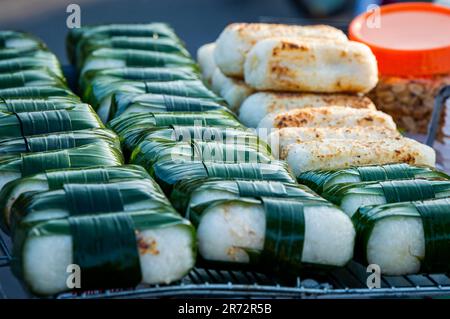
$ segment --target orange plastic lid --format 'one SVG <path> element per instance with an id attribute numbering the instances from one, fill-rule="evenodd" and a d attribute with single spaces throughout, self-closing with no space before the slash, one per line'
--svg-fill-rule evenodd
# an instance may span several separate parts
<path id="1" fill-rule="evenodd" d="M 378 61 L 379 72 L 384 75 L 413 76 L 440 74 L 450 74 L 450 8 L 429 3 L 419 3 L 403 3 L 380 6 L 379 11 L 379 18 L 377 19 L 376 10 L 364 13 L 354 19 L 350 25 L 349 30 L 350 39 L 367 44 L 372 50 Z"/>

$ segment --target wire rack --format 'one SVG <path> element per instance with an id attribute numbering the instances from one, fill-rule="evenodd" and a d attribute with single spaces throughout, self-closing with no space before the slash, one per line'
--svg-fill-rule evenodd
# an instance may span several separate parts
<path id="1" fill-rule="evenodd" d="M 367 289 L 366 281 L 368 274 L 362 265 L 352 262 L 348 267 L 327 274 L 325 279 L 320 278 L 298 277 L 286 283 L 281 284 L 276 280 L 260 273 L 241 271 L 234 271 L 219 269 L 208 269 L 196 268 L 181 281 L 172 285 L 162 286 L 144 286 L 129 290 L 99 291 L 75 294 L 69 293 L 56 296 L 61 299 L 72 298 L 156 298 L 167 297 L 228 298 L 340 298 L 396 297 L 400 298 L 411 297 L 440 297 L 450 295 L 450 278 L 445 274 L 398 276 L 381 277 L 381 288 Z"/>
<path id="2" fill-rule="evenodd" d="M 367 279 L 370 274 L 363 265 L 352 261 L 347 267 L 312 276 L 308 275 L 282 280 L 258 272 L 208 268 L 195 268 L 181 280 L 169 285 L 141 285 L 135 288 L 63 293 L 53 297 L 59 299 L 87 299 L 110 298 L 249 298 L 307 298 L 379 298 L 394 297 L 398 298 L 425 297 L 439 297 L 450 296 L 450 277 L 446 274 L 423 274 L 403 276 L 381 276 L 380 287 L 371 289 L 367 288 Z M 11 276 L 9 264 L 10 260 L 9 248 L 10 244 L 5 235 L 1 233 L 1 261 L 0 268 L 6 276 Z M 12 293 L 0 285 L 0 297 L 7 298 L 35 298 L 17 280 L 11 283 L 17 286 Z"/>
<path id="3" fill-rule="evenodd" d="M 0 238 L 0 267 L 9 265 L 9 264 L 11 258 L 9 248 L 7 244 L 3 234 Z"/>

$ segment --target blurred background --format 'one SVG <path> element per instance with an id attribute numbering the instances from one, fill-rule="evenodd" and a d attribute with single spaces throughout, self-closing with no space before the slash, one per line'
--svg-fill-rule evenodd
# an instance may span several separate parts
<path id="1" fill-rule="evenodd" d="M 341 28 L 345 30 L 351 18 L 366 9 L 369 4 L 381 4 L 406 1 L 378 0 L 239 0 L 0 0 L 0 29 L 13 29 L 31 32 L 44 40 L 52 51 L 56 53 L 63 63 L 67 62 L 63 40 L 67 32 L 66 20 L 69 14 L 65 10 L 70 3 L 78 4 L 81 8 L 81 25 L 88 24 L 131 22 L 147 22 L 162 21 L 170 23 L 186 43 L 192 54 L 202 44 L 215 40 L 226 24 L 233 22 L 276 22 L 304 24 L 309 23 L 327 23 Z"/>

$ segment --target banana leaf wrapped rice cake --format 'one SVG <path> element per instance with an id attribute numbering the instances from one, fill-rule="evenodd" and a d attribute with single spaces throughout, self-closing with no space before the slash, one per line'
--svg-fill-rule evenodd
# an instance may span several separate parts
<path id="1" fill-rule="evenodd" d="M 55 169 L 76 168 L 95 166 L 115 166 L 123 164 L 123 156 L 120 151 L 106 143 L 99 141 L 99 142 L 74 148 L 52 151 L 24 154 L 8 157 L 0 161 L 0 190 L 7 183 L 13 180 L 43 172 L 47 170 Z"/>
<path id="2" fill-rule="evenodd" d="M 412 179 L 410 180 L 397 180 L 377 182 L 350 183 L 334 185 L 321 194 L 322 196 L 334 203 L 338 204 L 342 209 L 345 212 L 350 216 L 357 212 L 360 207 L 372 205 L 378 205 L 390 203 L 425 200 L 429 199 L 450 197 L 450 180 L 440 181 L 427 180 L 419 179 Z"/>
<path id="3" fill-rule="evenodd" d="M 0 58 L 0 74 L 3 74 L 28 70 L 45 70 L 51 72 L 57 76 L 63 79 L 63 73 L 60 65 L 55 55 L 47 51 L 37 51 L 32 54 L 33 55 L 23 56 L 20 55 L 16 57 L 2 60 Z"/>
<path id="4" fill-rule="evenodd" d="M 197 227 L 197 238 L 200 257 L 208 262 L 233 264 L 238 265 L 248 265 L 271 272 L 276 271 L 296 273 L 306 266 L 325 267 L 338 267 L 346 265 L 352 258 L 353 254 L 355 231 L 350 218 L 335 206 L 322 200 L 302 200 L 291 198 L 262 197 L 258 199 L 245 198 L 213 201 L 195 206 L 190 208 L 190 219 Z"/>
<path id="5" fill-rule="evenodd" d="M 107 125 L 118 134 L 121 139 L 122 144 L 125 150 L 129 152 L 135 148 L 145 134 L 156 129 L 166 128 L 172 125 L 185 126 L 194 126 L 203 127 L 212 126 L 234 128 L 244 128 L 237 120 L 234 115 L 226 111 L 220 111 L 197 112 L 190 112 L 186 113 L 178 112 L 154 113 L 151 112 L 147 113 L 125 114 L 112 120 Z"/>
<path id="6" fill-rule="evenodd" d="M 50 86 L 66 88 L 65 80 L 62 79 L 57 76 L 56 75 L 44 70 L 29 70 L 25 71 L 21 71 L 17 72 L 0 74 L 0 89 L 19 87 L 34 86 Z"/>
<path id="7" fill-rule="evenodd" d="M 0 113 L 0 139 L 4 139 L 35 135 L 40 134 L 79 130 L 97 128 L 104 128 L 104 126 L 94 111 L 87 105 L 82 104 L 71 108 L 56 110 L 37 112 L 7 113 Z"/>
<path id="8" fill-rule="evenodd" d="M 91 83 L 88 89 L 84 93 L 84 99 L 92 104 L 102 119 L 106 120 L 111 116 L 110 114 L 113 95 L 118 92 L 126 92 L 130 94 L 157 94 L 178 96 L 183 97 L 200 98 L 209 99 L 218 102 L 222 102 L 222 99 L 217 96 L 206 88 L 200 80 L 186 80 L 157 82 L 135 81 L 106 81 L 101 78 L 96 78 Z"/>
<path id="9" fill-rule="evenodd" d="M 374 207 L 363 207 L 352 217 L 357 233 L 355 251 L 355 255 L 360 261 L 379 265 L 383 274 L 390 275 L 404 275 L 422 272 L 433 273 L 445 273 L 449 271 L 450 259 L 449 250 L 450 198 L 412 202 L 407 202 L 387 204 Z"/>
<path id="10" fill-rule="evenodd" d="M 273 159 L 268 148 L 252 142 L 232 143 L 204 142 L 200 141 L 180 142 L 149 140 L 144 139 L 134 150 L 130 158 L 130 162 L 146 167 L 151 167 L 158 161 L 172 160 L 177 161 L 202 161 L 225 162 L 268 162 Z"/>
<path id="11" fill-rule="evenodd" d="M 120 151 L 120 142 L 118 136 L 110 130 L 98 128 L 98 129 L 81 130 L 29 136 L 25 136 L 18 138 L 4 140 L 0 140 L 0 158 L 5 156 L 18 155 L 25 153 L 34 153 L 73 148 L 94 143 L 103 142 Z"/>
<path id="12" fill-rule="evenodd" d="M 123 180 L 112 183 L 94 184 L 64 184 L 61 189 L 39 192 L 24 193 L 16 200 L 11 209 L 11 213 L 7 222 L 12 231 L 21 223 L 32 222 L 38 222 L 52 219 L 65 218 L 70 216 L 96 214 L 116 212 L 126 212 L 144 210 L 161 210 L 165 209 L 167 213 L 176 213 L 159 187 L 152 179 L 148 178 L 140 181 L 136 180 Z"/>
<path id="13" fill-rule="evenodd" d="M 77 64 L 80 68 L 86 58 L 93 52 L 102 48 L 121 49 L 127 49 L 151 51 L 162 52 L 181 55 L 189 58 L 190 56 L 189 52 L 181 45 L 179 41 L 171 38 L 130 37 L 126 36 L 103 37 L 97 36 L 88 38 L 80 46 Z"/>
<path id="14" fill-rule="evenodd" d="M 199 75 L 195 73 L 195 69 L 182 66 L 184 67 L 131 67 L 108 69 L 94 70 L 86 72 L 80 84 L 80 91 L 83 92 L 88 89 L 89 85 L 94 78 L 101 78 L 105 81 L 113 82 L 116 81 L 138 81 L 159 82 L 183 80 L 199 80 Z"/>
<path id="15" fill-rule="evenodd" d="M 262 196 L 284 198 L 294 198 L 314 200 L 318 201 L 322 200 L 327 201 L 320 197 L 306 186 L 292 183 L 285 183 L 277 181 L 255 180 L 226 180 L 218 178 L 198 178 L 196 179 L 182 180 L 176 184 L 171 194 L 171 200 L 174 206 L 179 212 L 184 213 L 188 216 L 190 207 L 192 207 L 216 200 L 235 199 L 246 197 L 252 197 L 256 198 Z"/>
<path id="16" fill-rule="evenodd" d="M 1 225 L 4 231 L 8 231 L 9 225 L 9 219 L 11 208 L 15 201 L 23 194 L 30 192 L 42 192 L 62 189 L 65 184 L 98 184 L 119 182 L 123 180 L 142 180 L 151 179 L 146 170 L 140 166 L 130 165 L 124 165 L 122 166 L 97 166 L 54 170 L 50 170 L 40 173 L 19 179 L 7 183 L 0 193 L 0 200 L 1 214 L 3 217 Z"/>
<path id="17" fill-rule="evenodd" d="M 150 51 L 127 49 L 119 49 L 101 48 L 91 53 L 85 60 L 80 72 L 80 77 L 85 75 L 86 71 L 128 67 L 160 67 L 164 66 L 171 67 L 184 66 L 191 67 L 195 67 L 195 62 L 190 58 L 177 54 L 154 51 Z"/>
<path id="18" fill-rule="evenodd" d="M 70 61 L 75 64 L 78 51 L 82 51 L 84 44 L 82 43 L 89 41 L 90 38 L 97 37 L 107 37 L 122 36 L 135 37 L 162 38 L 167 38 L 177 40 L 178 38 L 172 28 L 166 24 L 162 23 L 150 23 L 148 24 L 113 24 L 109 25 L 87 26 L 70 30 L 68 34 L 66 43 L 68 56 Z"/>
<path id="19" fill-rule="evenodd" d="M 113 96 L 111 104 L 110 119 L 119 116 L 123 114 L 132 113 L 157 112 L 201 112 L 215 110 L 227 110 L 226 106 L 213 100 L 206 98 L 191 98 L 172 95 L 154 94 L 140 94 L 118 93 Z"/>
<path id="20" fill-rule="evenodd" d="M 214 142 L 228 144 L 238 144 L 251 145 L 255 148 L 266 154 L 270 154 L 271 150 L 267 143 L 254 134 L 252 130 L 241 128 L 235 128 L 206 126 L 187 126 L 171 125 L 168 127 L 164 127 L 152 130 L 144 134 L 141 140 L 141 144 L 145 141 L 172 142 L 190 142 L 194 141 L 209 142 Z"/>
<path id="21" fill-rule="evenodd" d="M 46 50 L 46 47 L 44 43 L 32 35 L 26 33 L 15 31 L 5 30 L 0 32 L 0 52 L 8 52 L 11 50 L 22 50 L 25 52 L 29 50 Z M 2 57 L 1 53 L 0 57 Z"/>
<path id="22" fill-rule="evenodd" d="M 277 161 L 272 161 L 268 163 L 220 163 L 212 162 L 190 161 L 189 162 L 168 160 L 155 163 L 152 167 L 148 168 L 149 172 L 167 194 L 170 194 L 174 185 L 181 180 L 196 178 L 218 177 L 224 179 L 266 180 L 270 180 L 295 183 L 295 178 L 285 162 Z"/>
<path id="23" fill-rule="evenodd" d="M 22 279 L 32 292 L 41 295 L 50 295 L 68 290 L 67 283 L 68 276 L 67 267 L 72 264 L 76 264 L 80 267 L 81 277 L 81 290 L 133 287 L 140 283 L 153 284 L 169 283 L 178 280 L 188 273 L 195 263 L 196 257 L 195 231 L 190 223 L 176 214 L 168 213 L 164 207 L 162 211 L 152 210 L 72 216 L 68 218 L 49 220 L 37 223 L 22 223 L 16 232 L 12 266 L 15 274 Z"/>
<path id="24" fill-rule="evenodd" d="M 350 183 L 356 183 L 374 181 L 380 181 L 402 179 L 418 179 L 441 180 L 450 180 L 450 176 L 433 168 L 425 166 L 414 166 L 402 163 L 396 164 L 376 165 L 353 167 L 347 169 L 335 170 L 319 170 L 304 172 L 297 176 L 298 182 L 306 185 L 320 194 L 333 186 L 337 184 Z"/>
<path id="25" fill-rule="evenodd" d="M 20 113 L 25 112 L 47 111 L 63 109 L 75 107 L 77 103 L 80 104 L 80 100 L 75 100 L 71 98 L 61 97 L 51 97 L 46 99 L 38 99 L 16 98 L 9 99 L 11 98 L 0 99 L 0 112 Z"/>
<path id="26" fill-rule="evenodd" d="M 29 87 L 12 88 L 4 89 L 0 89 L 0 99 L 11 99 L 15 98 L 18 99 L 47 99 L 55 97 L 64 97 L 72 99 L 81 103 L 80 98 L 67 88 L 53 87 L 49 87 L 31 86 Z"/>

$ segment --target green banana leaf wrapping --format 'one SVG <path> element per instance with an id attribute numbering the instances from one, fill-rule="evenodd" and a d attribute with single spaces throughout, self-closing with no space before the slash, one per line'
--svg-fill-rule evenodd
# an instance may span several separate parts
<path id="1" fill-rule="evenodd" d="M 429 179 L 431 180 L 450 179 L 450 177 L 444 173 L 437 171 L 433 168 L 429 167 L 419 167 L 401 163 L 401 164 L 378 165 L 357 167 L 347 169 L 335 170 L 318 170 L 301 173 L 297 178 L 300 183 L 307 185 L 320 194 L 321 193 L 332 185 L 337 183 L 350 182 L 359 182 L 378 181 L 404 179 L 414 178 Z"/>
<path id="2" fill-rule="evenodd" d="M 260 146 L 270 150 L 269 145 L 264 141 L 258 137 L 252 129 L 240 128 L 211 127 L 195 126 L 187 126 L 171 125 L 171 126 L 153 130 L 144 135 L 143 139 L 148 140 L 156 140 L 185 142 L 196 141 L 212 142 L 213 141 L 221 143 L 252 143 L 259 144 Z"/>
<path id="3" fill-rule="evenodd" d="M 172 125 L 185 126 L 192 126 L 203 127 L 212 126 L 232 128 L 244 128 L 234 115 L 226 111 L 220 110 L 219 111 L 197 112 L 192 112 L 184 113 L 180 112 L 150 113 L 125 114 L 114 119 L 108 123 L 108 126 L 119 135 L 123 146 L 127 151 L 132 151 L 137 145 L 145 134 L 156 129 L 165 128 Z"/>
<path id="4" fill-rule="evenodd" d="M 68 289 L 58 288 L 51 292 L 42 290 L 24 274 L 25 270 L 24 260 L 27 244 L 37 238 L 70 235 L 72 239 L 72 263 L 79 265 L 81 269 L 81 290 L 117 288 L 132 288 L 142 281 L 143 275 L 139 260 L 152 252 L 145 249 L 148 245 L 143 232 L 150 230 L 173 228 L 180 232 L 186 232 L 191 239 L 190 253 L 195 261 L 196 256 L 195 231 L 190 223 L 176 214 L 166 214 L 164 210 L 147 210 L 96 215 L 76 216 L 63 219 L 48 220 L 40 223 L 22 223 L 16 233 L 14 243 L 12 268 L 16 276 L 23 279 L 25 283 L 33 293 L 42 295 L 55 294 Z M 151 267 L 151 262 L 145 262 L 143 267 Z M 191 270 L 187 268 L 186 273 Z"/>
<path id="5" fill-rule="evenodd" d="M 157 161 L 165 161 L 169 160 L 190 162 L 193 161 L 201 161 L 231 163 L 246 162 L 270 162 L 273 158 L 270 153 L 270 149 L 260 148 L 258 144 L 250 143 L 228 143 L 206 142 L 197 141 L 185 142 L 172 142 L 153 140 L 143 140 L 136 148 L 133 152 L 130 158 L 130 162 L 139 165 L 149 168 L 154 165 Z"/>
<path id="6" fill-rule="evenodd" d="M 100 141 L 94 144 L 91 144 L 69 149 L 35 153 L 23 154 L 0 160 L 0 190 L 8 182 L 20 178 L 55 169 L 80 168 L 92 166 L 113 166 L 122 165 L 124 161 L 123 156 L 120 151 L 103 142 Z"/>
<path id="7" fill-rule="evenodd" d="M 410 201 L 416 201 L 429 199 L 446 197 L 450 196 L 450 181 L 433 181 L 416 179 L 418 180 L 398 180 L 378 182 L 348 183 L 335 185 L 323 193 L 322 196 L 334 203 L 339 205 L 344 197 L 351 195 L 363 196 L 379 196 L 384 197 L 386 203 L 392 203 Z"/>
<path id="8" fill-rule="evenodd" d="M 21 57 L 34 56 L 39 52 L 45 52 L 45 51 L 39 48 L 35 47 L 25 47 L 23 48 L 4 49 L 0 49 L 0 60 L 5 60 L 17 58 Z"/>
<path id="9" fill-rule="evenodd" d="M 116 93 L 112 99 L 111 104 L 111 109 L 108 120 L 126 113 L 162 112 L 201 112 L 215 110 L 228 110 L 227 107 L 213 100 L 202 98 L 192 98 L 168 95 L 152 94 L 142 94 Z"/>
<path id="10" fill-rule="evenodd" d="M 88 71 L 93 70 L 98 70 L 111 68 L 132 67 L 161 67 L 165 66 L 170 67 L 186 66 L 195 68 L 195 62 L 190 58 L 177 54 L 161 52 L 126 49 L 118 49 L 102 48 L 91 53 L 85 60 L 82 68 L 80 72 L 80 78 Z"/>
<path id="11" fill-rule="evenodd" d="M 105 78 L 95 78 L 90 84 L 87 90 L 84 91 L 83 99 L 88 102 L 103 116 L 107 118 L 110 116 L 110 110 L 114 93 L 121 92 L 131 94 L 157 94 L 178 96 L 182 97 L 201 98 L 219 102 L 223 102 L 223 99 L 219 97 L 214 93 L 205 87 L 203 83 L 199 80 L 185 80 L 158 82 L 136 81 L 122 81 L 115 79 L 111 79 L 105 82 Z"/>
<path id="12" fill-rule="evenodd" d="M 86 72 L 80 84 L 80 91 L 83 92 L 89 89 L 89 85 L 93 80 L 95 78 L 104 78 L 104 81 L 113 82 L 116 80 L 141 81 L 156 82 L 170 81 L 185 80 L 197 80 L 201 78 L 194 68 L 186 67 L 178 67 L 174 68 L 166 67 L 127 67 L 125 68 L 106 69 L 100 70 L 94 70 Z"/>
<path id="13" fill-rule="evenodd" d="M 4 60 L 0 60 L 0 74 L 10 73 L 15 72 L 27 70 L 47 70 L 53 73 L 63 79 L 63 73 L 60 66 L 59 62 L 54 54 L 50 52 L 44 51 L 37 51 L 30 55 L 17 57 Z"/>
<path id="14" fill-rule="evenodd" d="M 40 135 L 26 136 L 19 138 L 4 140 L 0 140 L 0 158 L 4 156 L 17 155 L 24 153 L 32 153 L 73 148 L 102 141 L 111 145 L 111 146 L 120 150 L 120 142 L 118 136 L 112 131 L 105 129 L 90 129 L 88 130 L 81 130 L 69 132 L 62 132 Z"/>
<path id="15" fill-rule="evenodd" d="M 140 263 L 136 237 L 134 233 L 134 226 L 132 218 L 129 215 L 123 214 L 111 215 L 107 219 L 96 216 L 92 216 L 88 218 L 69 219 L 68 221 L 73 241 L 73 260 L 83 271 L 82 287 L 86 289 L 95 289 L 96 287 L 133 286 L 137 285 L 142 279 Z M 113 276 L 114 280 L 108 279 L 102 276 Z"/>
<path id="16" fill-rule="evenodd" d="M 114 166 L 108 167 L 104 166 L 90 167 L 73 169 L 52 170 L 16 180 L 7 183 L 0 193 L 0 207 L 2 219 L 0 219 L 0 225 L 5 232 L 9 232 L 9 227 L 10 211 L 12 206 L 19 196 L 28 192 L 41 192 L 61 189 L 66 184 L 98 184 L 119 182 L 125 180 L 145 180 L 151 178 L 144 168 L 140 166 L 130 165 Z"/>
<path id="17" fill-rule="evenodd" d="M 173 142 L 185 142 L 189 143 L 193 141 L 212 142 L 234 144 L 254 145 L 255 148 L 266 154 L 271 154 L 271 150 L 269 145 L 261 139 L 250 129 L 249 130 L 218 127 L 185 126 L 180 126 L 174 125 L 169 128 L 163 128 L 154 130 L 149 132 L 143 136 L 141 142 L 146 141 Z"/>
<path id="18" fill-rule="evenodd" d="M 178 38 L 172 28 L 166 24 L 162 23 L 151 23 L 149 24 L 117 24 L 93 26 L 84 26 L 80 28 L 71 29 L 67 35 L 66 44 L 68 57 L 72 64 L 75 64 L 77 54 L 77 51 L 82 49 L 83 46 L 83 42 L 93 37 L 106 37 L 123 36 L 136 37 L 163 38 L 169 38 L 177 40 Z"/>
<path id="19" fill-rule="evenodd" d="M 218 178 L 196 178 L 198 179 L 182 180 L 175 185 L 170 198 L 173 205 L 179 212 L 186 213 L 193 193 L 210 192 L 214 193 L 213 198 L 216 200 L 218 192 L 223 192 L 223 199 L 238 199 L 242 197 L 253 197 L 257 198 L 264 197 L 274 197 L 289 198 L 296 197 L 304 199 L 324 200 L 306 186 L 297 184 L 276 181 L 254 180 L 225 180 Z"/>
<path id="20" fill-rule="evenodd" d="M 64 184 L 61 189 L 41 192 L 24 193 L 16 200 L 11 209 L 9 224 L 12 232 L 20 222 L 37 222 L 50 219 L 63 218 L 71 216 L 135 211 L 144 209 L 148 210 L 165 208 L 168 213 L 176 213 L 159 187 L 152 179 L 146 179 L 144 180 L 124 180 L 119 182 L 104 184 Z"/>
<path id="21" fill-rule="evenodd" d="M 122 36 L 115 36 L 111 37 L 93 37 L 86 39 L 80 47 L 77 64 L 80 68 L 86 57 L 95 51 L 103 48 L 120 49 L 132 49 L 141 50 L 162 52 L 181 55 L 186 57 L 190 57 L 189 52 L 183 47 L 179 41 L 169 38 L 132 37 Z"/>
<path id="22" fill-rule="evenodd" d="M 104 125 L 92 109 L 87 105 L 83 105 L 70 108 L 58 110 L 35 112 L 9 113 L 0 113 L 0 140 L 36 135 L 49 133 L 89 129 L 96 128 L 104 128 Z"/>
<path id="23" fill-rule="evenodd" d="M 276 271 L 282 271 L 286 269 L 290 271 L 300 269 L 304 242 L 305 231 L 304 206 L 306 203 L 299 201 L 278 200 L 271 198 L 261 198 L 266 214 L 266 230 L 263 251 L 262 249 L 260 262 L 268 269 L 272 268 Z"/>
<path id="24" fill-rule="evenodd" d="M 31 48 L 36 48 L 44 50 L 47 49 L 43 42 L 38 39 L 32 35 L 27 33 L 9 30 L 2 30 L 0 33 L 0 49 L 1 51 L 9 49 L 23 49 L 33 47 Z"/>
<path id="25" fill-rule="evenodd" d="M 70 98 L 79 103 L 81 103 L 80 99 L 70 90 L 66 88 L 50 87 L 44 87 L 35 86 L 31 87 L 24 87 L 18 88 L 0 89 L 0 99 L 46 99 L 56 97 L 63 97 Z"/>
<path id="26" fill-rule="evenodd" d="M 46 46 L 38 39 L 31 35 L 25 33 L 14 31 L 4 30 L 6 31 L 0 31 L 0 60 L 5 59 L 9 59 L 21 56 L 24 56 L 32 54 L 37 51 L 41 50 L 43 51 L 47 50 Z"/>
<path id="27" fill-rule="evenodd" d="M 0 89 L 19 87 L 34 86 L 52 86 L 64 88 L 68 88 L 64 80 L 46 70 L 28 70 L 11 73 L 6 73 L 0 74 Z"/>
<path id="28" fill-rule="evenodd" d="M 225 163 L 203 162 L 160 161 L 154 164 L 149 170 L 150 173 L 166 193 L 170 194 L 175 183 L 181 180 L 197 178 L 218 177 L 224 179 L 264 180 L 269 180 L 295 183 L 295 178 L 285 162 L 279 161 L 272 161 L 269 163 Z"/>
<path id="29" fill-rule="evenodd" d="M 423 201 L 411 202 L 394 203 L 370 207 L 363 207 L 358 212 L 353 215 L 352 220 L 355 227 L 356 233 L 355 257 L 363 262 L 367 263 L 367 245 L 372 233 L 372 231 L 376 223 L 384 219 L 401 217 L 410 218 L 420 218 L 423 226 L 425 243 L 425 256 L 421 263 L 421 271 L 431 273 L 449 272 L 450 266 L 450 234 L 448 230 L 450 226 L 450 198 L 443 198 Z"/>
<path id="30" fill-rule="evenodd" d="M 20 113 L 25 112 L 47 111 L 54 110 L 64 109 L 73 107 L 80 103 L 80 102 L 70 98 L 60 97 L 53 97 L 48 99 L 0 99 L 0 112 Z M 85 104 L 87 112 L 92 109 Z"/>

